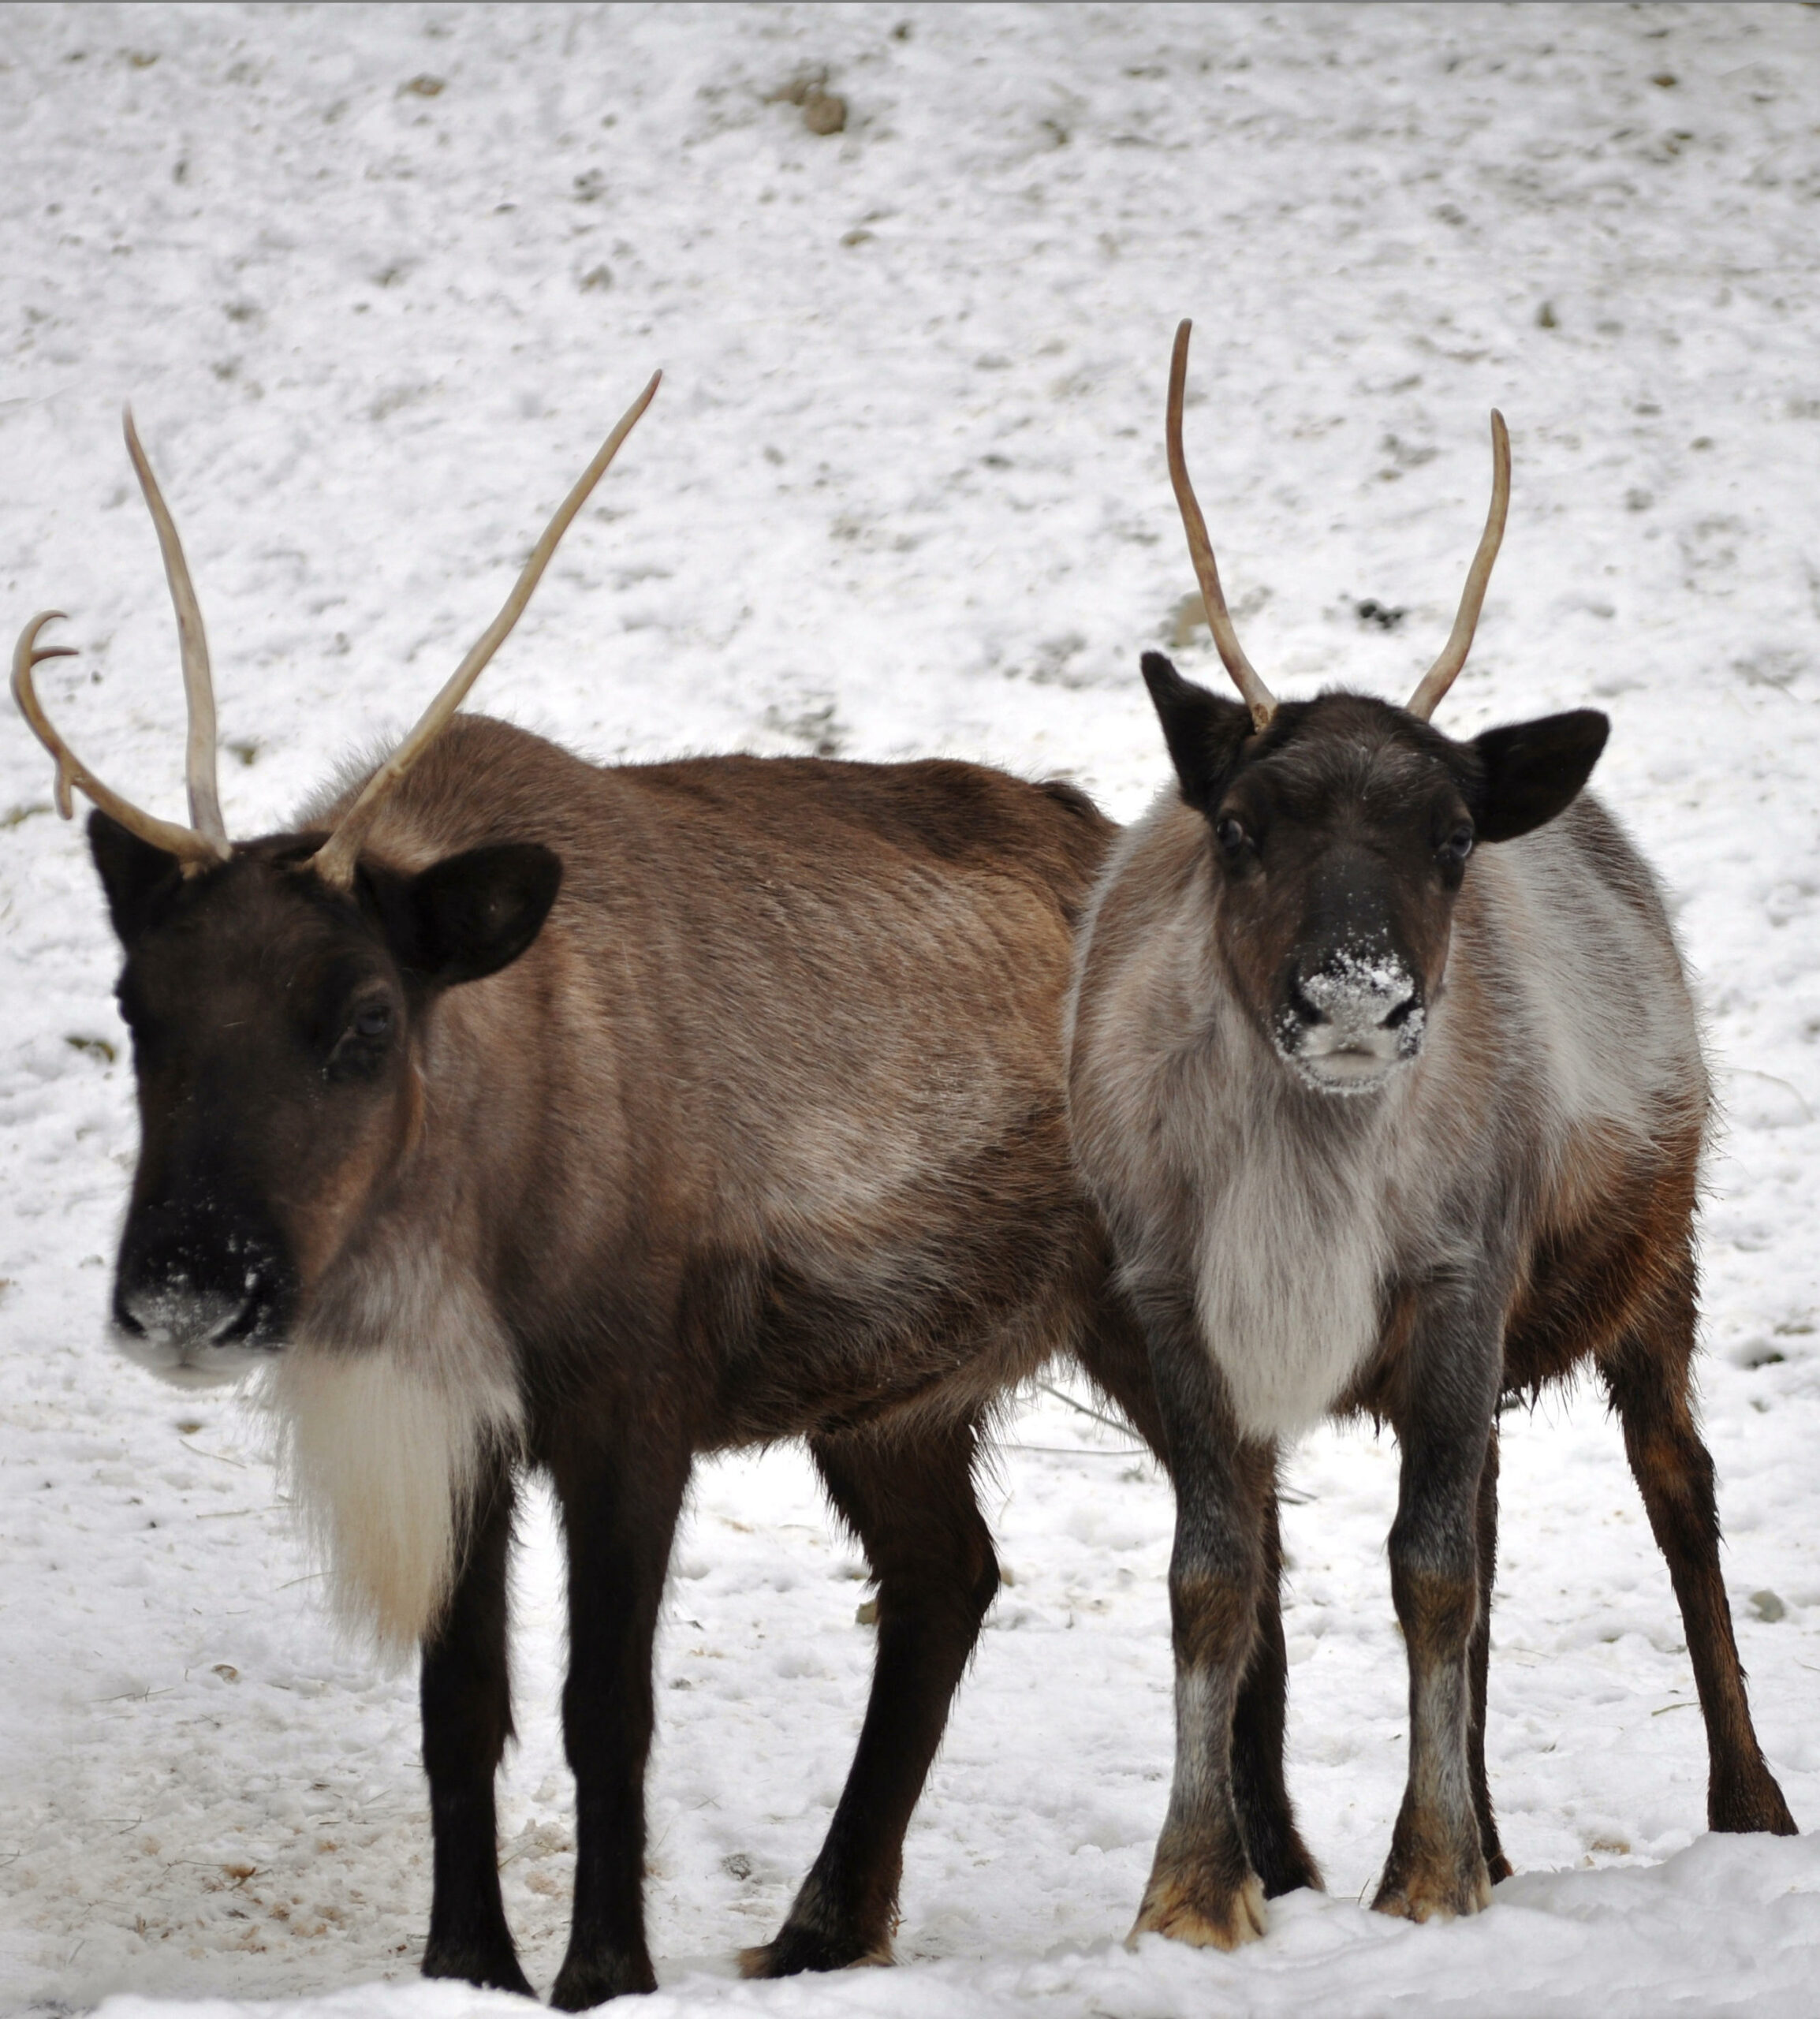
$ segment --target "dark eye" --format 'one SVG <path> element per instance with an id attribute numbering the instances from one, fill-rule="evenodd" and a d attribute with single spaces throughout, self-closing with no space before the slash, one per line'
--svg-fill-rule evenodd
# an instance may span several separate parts
<path id="1" fill-rule="evenodd" d="M 1471 852 L 1474 843 L 1474 834 L 1470 824 L 1463 823 L 1454 828 L 1441 846 L 1439 853 L 1445 861 L 1456 865 L 1463 864 Z"/>
<path id="2" fill-rule="evenodd" d="M 330 1080 L 367 1077 L 379 1072 L 384 1062 L 393 1025 L 393 1012 L 389 1003 L 371 1001 L 352 1012 L 330 1051 L 324 1068 Z"/>
<path id="3" fill-rule="evenodd" d="M 1215 838 L 1223 852 L 1229 857 L 1236 857 L 1245 847 L 1248 838 L 1245 830 L 1239 820 L 1229 815 L 1221 816 L 1214 824 Z"/>

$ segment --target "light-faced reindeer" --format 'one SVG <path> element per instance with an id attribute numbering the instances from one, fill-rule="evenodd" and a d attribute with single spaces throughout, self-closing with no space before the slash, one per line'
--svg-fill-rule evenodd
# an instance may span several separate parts
<path id="1" fill-rule="evenodd" d="M 394 1645 L 418 1644 L 434 1864 L 425 1972 L 528 1992 L 502 1909 L 495 1850 L 494 1775 L 510 1731 L 505 1607 L 515 1476 L 528 1463 L 553 1480 L 569 1552 L 569 1665 L 562 1715 L 578 1808 L 573 1929 L 553 1997 L 569 2010 L 654 1985 L 641 1906 L 652 1642 L 675 1524 L 696 1453 L 804 1435 L 834 1507 L 863 1543 L 878 1584 L 876 1674 L 856 1759 L 824 1845 L 775 1940 L 746 1961 L 763 1976 L 889 1959 L 904 1831 L 998 1574 L 972 1483 L 983 1417 L 1009 1386 L 1072 1342 L 1106 1386 L 1154 1426 L 1140 1340 L 1096 1308 L 1108 1264 L 1068 1149 L 1061 1028 L 1074 924 L 1113 830 L 1080 793 L 954 762 L 883 765 L 733 756 L 603 770 L 505 724 L 453 711 L 523 607 L 561 535 L 655 390 L 654 379 L 555 515 L 499 616 L 394 755 L 359 783 L 326 793 L 291 831 L 230 844 L 214 786 L 213 707 L 201 620 L 172 521 L 127 424 L 176 602 L 191 708 L 188 827 L 140 813 L 81 766 L 48 720 L 33 687 L 42 615 L 18 641 L 14 692 L 55 761 L 62 810 L 76 785 L 95 802 L 90 843 L 125 957 L 117 997 L 132 1034 L 142 1139 L 113 1292 L 115 1331 L 129 1353 L 183 1381 L 266 1372 L 298 1495 L 323 1531 L 341 1607 Z"/>
<path id="2" fill-rule="evenodd" d="M 1083 927 L 1071 1013 L 1070 1106 L 1078 1159 L 1109 1221 L 1121 1275 L 1145 1329 L 1179 1506 L 1169 1584 L 1177 1675 L 1177 1751 L 1172 1796 L 1136 1929 L 1229 1948 L 1263 1931 L 1265 1896 L 1309 1878 L 1262 1842 L 1233 1774 L 1233 1716 L 1259 1632 L 1277 1614 L 1275 1469 L 1278 1444 L 1326 1415 L 1364 1411 L 1393 1424 L 1403 1452 L 1400 1502 L 1388 1547 L 1410 1674 L 1409 1778 L 1375 1906 L 1418 1920 L 1477 1910 L 1505 1875 L 1482 1758 L 1489 1608 L 1495 1558 L 1497 1401 L 1592 1364 L 1605 1384 L 1680 1606 L 1710 1743 L 1710 1827 L 1792 1834 L 1794 1823 L 1755 1737 L 1720 1569 L 1713 1468 L 1690 1406 L 1697 1299 L 1692 1220 L 1710 1099 L 1689 991 L 1656 883 L 1620 829 L 1583 788 L 1606 738 L 1606 718 L 1579 710 L 1453 741 L 1429 721 L 1469 649 L 1508 506 L 1509 439 L 1495 414 L 1494 502 L 1449 640 L 1405 707 L 1337 690 L 1305 703 L 1277 703 L 1239 647 L 1180 446 L 1188 323 L 1177 330 L 1168 405 L 1169 461 L 1214 640 L 1244 700 L 1223 700 L 1183 679 L 1159 654 L 1142 662 L 1177 782 L 1116 845 Z"/>

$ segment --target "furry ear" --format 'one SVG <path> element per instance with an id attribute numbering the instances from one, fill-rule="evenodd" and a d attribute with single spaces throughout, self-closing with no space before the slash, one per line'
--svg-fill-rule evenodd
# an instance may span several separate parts
<path id="1" fill-rule="evenodd" d="M 175 887 L 180 875 L 179 859 L 137 836 L 98 809 L 90 814 L 86 828 L 91 853 L 104 890 L 114 927 L 123 946 L 129 947 L 145 927 L 155 899 Z"/>
<path id="2" fill-rule="evenodd" d="M 1184 802 L 1204 814 L 1210 814 L 1224 788 L 1240 745 L 1252 728 L 1250 711 L 1241 701 L 1225 700 L 1183 678 L 1165 655 L 1149 651 L 1142 655 L 1140 668 L 1160 721 Z"/>
<path id="3" fill-rule="evenodd" d="M 1505 842 L 1533 830 L 1564 812 L 1584 786 L 1606 743 L 1609 719 L 1598 711 L 1577 710 L 1484 733 L 1469 746 L 1478 759 L 1481 774 L 1476 793 L 1468 794 L 1479 839 L 1490 842 Z"/>
<path id="4" fill-rule="evenodd" d="M 496 973 L 519 957 L 535 939 L 556 898 L 563 873 L 561 858 L 538 844 L 509 843 L 479 848 L 446 858 L 412 877 L 397 880 L 375 879 L 373 886 L 392 949 L 401 967 L 436 987 L 453 986 Z"/>

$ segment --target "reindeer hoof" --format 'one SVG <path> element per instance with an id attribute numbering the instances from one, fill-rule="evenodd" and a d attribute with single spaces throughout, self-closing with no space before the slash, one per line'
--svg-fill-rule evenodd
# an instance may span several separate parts
<path id="1" fill-rule="evenodd" d="M 1264 1935 L 1268 1926 L 1263 1884 L 1256 1874 L 1248 1874 L 1243 1883 L 1221 1904 L 1194 1898 L 1188 1888 L 1176 1880 L 1153 1884 L 1147 1890 L 1126 1945 L 1134 1948 L 1141 1935 L 1154 1933 L 1193 1946 L 1229 1951 Z"/>
<path id="2" fill-rule="evenodd" d="M 565 1961 L 550 1995 L 550 2006 L 560 2011 L 581 2012 L 624 1995 L 654 1992 L 658 1987 L 647 1956 L 616 1954 L 582 1958 L 572 1952 Z"/>
<path id="3" fill-rule="evenodd" d="M 420 1968 L 426 1979 L 466 1981 L 477 1987 L 497 1990 L 535 1999 L 536 1995 L 520 1968 L 509 1936 L 502 1934 L 494 1941 L 465 1942 L 442 1939 L 433 1940 L 427 1948 Z"/>
<path id="4" fill-rule="evenodd" d="M 1747 1834 L 1758 1832 L 1781 1835 L 1796 1835 L 1799 1831 L 1777 1783 L 1765 1770 L 1760 1778 L 1753 1777 L 1710 1790 L 1708 1806 L 1709 1829 L 1716 1832 Z"/>
<path id="5" fill-rule="evenodd" d="M 786 1926 L 771 1942 L 742 1950 L 738 1964 L 742 1976 L 750 1979 L 776 1979 L 806 1972 L 826 1972 L 847 1968 L 892 1966 L 895 1961 L 888 1936 L 871 1943 L 836 1940 L 815 1930 Z"/>
<path id="6" fill-rule="evenodd" d="M 1374 1911 L 1420 1923 L 1463 1917 L 1481 1911 L 1492 1904 L 1492 1881 L 1484 1859 L 1479 1857 L 1468 1870 L 1454 1872 L 1412 1871 L 1387 1876 L 1372 1905 Z"/>

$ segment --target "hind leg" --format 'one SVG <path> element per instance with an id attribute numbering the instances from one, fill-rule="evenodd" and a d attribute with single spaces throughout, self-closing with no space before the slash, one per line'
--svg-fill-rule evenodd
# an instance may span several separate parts
<path id="1" fill-rule="evenodd" d="M 811 1438 L 811 1452 L 835 1507 L 863 1545 L 878 1584 L 878 1637 L 873 1685 L 856 1754 L 826 1840 L 776 1939 L 741 1958 L 746 1975 L 772 1977 L 863 1963 L 889 1963 L 904 1834 L 945 1726 L 950 1704 L 998 1584 L 998 1566 L 972 1488 L 977 1426 L 965 1420 L 919 1431 L 905 1438 L 853 1435 Z"/>
<path id="2" fill-rule="evenodd" d="M 1781 1793 L 1763 1759 L 1753 1726 L 1719 1561 L 1720 1532 L 1712 1461 L 1695 1424 L 1689 1396 L 1689 1368 L 1695 1342 L 1695 1305 L 1691 1260 L 1656 1308 L 1600 1365 L 1610 1397 L 1622 1424 L 1628 1456 L 1680 1604 L 1709 1743 L 1708 1823 L 1712 1831 L 1794 1834 L 1796 1828 Z"/>
<path id="3" fill-rule="evenodd" d="M 1469 1776 L 1489 1878 L 1494 1885 L 1512 1875 L 1512 1868 L 1501 1849 L 1486 1775 L 1485 1751 L 1490 1638 L 1490 1614 L 1495 1577 L 1498 1509 L 1499 1445 L 1497 1428 L 1494 1420 L 1480 1478 L 1477 1513 L 1477 1551 L 1479 1610 L 1468 1649 L 1470 1695 L 1468 1759 Z"/>
<path id="4" fill-rule="evenodd" d="M 1304 1887 L 1322 1890 L 1318 1868 L 1300 1837 L 1285 1780 L 1284 1756 L 1286 1722 L 1287 1662 L 1281 1609 L 1281 1548 L 1277 1506 L 1273 1487 L 1264 1513 L 1265 1562 L 1257 1601 L 1257 1628 L 1248 1663 L 1233 1707 L 1231 1766 L 1233 1797 L 1251 1864 L 1270 1898 Z M 1079 1357 L 1090 1379 L 1127 1417 L 1167 1471 L 1170 1461 L 1146 1342 L 1135 1319 L 1117 1309 L 1105 1313 L 1080 1348 Z"/>

